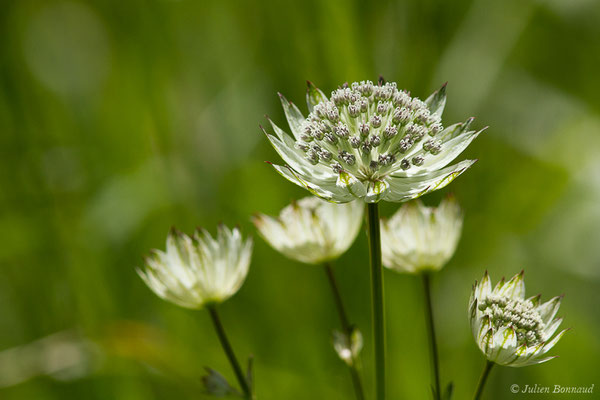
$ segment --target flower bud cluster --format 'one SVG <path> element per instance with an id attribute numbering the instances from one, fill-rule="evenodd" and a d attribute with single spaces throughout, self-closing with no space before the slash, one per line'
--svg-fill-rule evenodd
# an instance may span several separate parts
<path id="1" fill-rule="evenodd" d="M 422 166 L 427 157 L 438 155 L 442 149 L 442 141 L 435 138 L 443 129 L 439 115 L 431 113 L 426 103 L 404 91 L 398 90 L 395 83 L 388 83 L 376 85 L 369 81 L 362 81 L 346 85 L 332 92 L 330 100 L 324 100 L 315 105 L 302 126 L 302 133 L 295 146 L 304 151 L 309 162 L 314 165 L 321 163 L 330 166 L 335 172 L 348 171 L 362 179 L 376 180 L 390 170 L 400 168 L 407 170 L 414 166 Z"/>
<path id="2" fill-rule="evenodd" d="M 483 299 L 477 308 L 482 312 L 484 316 L 488 316 L 493 326 L 497 329 L 503 326 L 512 325 L 517 335 L 517 341 L 519 345 L 525 344 L 528 346 L 534 346 L 542 342 L 544 333 L 545 325 L 536 308 L 530 300 L 524 300 L 495 295 L 491 295 Z"/>

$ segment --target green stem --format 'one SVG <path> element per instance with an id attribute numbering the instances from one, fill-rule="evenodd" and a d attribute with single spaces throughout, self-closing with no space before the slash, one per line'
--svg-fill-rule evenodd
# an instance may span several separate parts
<path id="1" fill-rule="evenodd" d="M 430 280 L 431 276 L 429 272 L 424 272 L 422 275 L 425 299 L 426 306 L 427 322 L 427 327 L 429 332 L 430 352 L 433 370 L 434 386 L 435 391 L 434 394 L 434 400 L 441 400 L 441 393 L 440 380 L 439 367 L 438 352 L 436 340 L 431 293 Z"/>
<path id="2" fill-rule="evenodd" d="M 385 331 L 384 308 L 383 279 L 381 252 L 380 223 L 379 216 L 378 203 L 370 203 L 367 205 L 368 213 L 369 247 L 370 251 L 371 281 L 372 305 L 372 319 L 375 355 L 375 368 L 376 400 L 385 400 Z"/>
<path id="3" fill-rule="evenodd" d="M 336 281 L 333 269 L 331 264 L 328 261 L 325 265 L 325 269 L 332 292 L 342 327 L 345 334 L 350 338 L 352 331 L 352 327 L 349 322 L 342 300 L 340 291 Z M 365 400 L 360 376 L 357 367 L 357 361 L 352 353 L 352 363 L 349 367 L 355 393 L 358 400 Z"/>
<path id="4" fill-rule="evenodd" d="M 246 399 L 251 399 L 252 397 L 250 389 L 241 367 L 234 353 L 231 345 L 228 339 L 216 309 L 215 305 L 209 305 L 207 307 L 223 349 L 233 369 L 242 391 Z"/>
<path id="5" fill-rule="evenodd" d="M 494 363 L 488 360 L 486 360 L 486 364 L 483 371 L 478 384 L 477 389 L 474 396 L 474 400 L 479 400 L 483 391 L 486 382 L 489 374 L 494 364 Z"/>

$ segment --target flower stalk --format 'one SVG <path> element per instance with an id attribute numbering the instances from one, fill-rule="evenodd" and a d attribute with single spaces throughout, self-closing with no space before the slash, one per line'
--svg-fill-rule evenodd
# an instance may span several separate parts
<path id="1" fill-rule="evenodd" d="M 490 372 L 494 364 L 492 361 L 486 360 L 486 363 L 481 376 L 474 396 L 474 400 L 478 400 L 480 399 L 485 385 Z"/>
<path id="2" fill-rule="evenodd" d="M 367 203 L 370 258 L 371 276 L 372 310 L 372 320 L 374 343 L 375 361 L 376 400 L 385 400 L 385 370 L 386 366 L 385 357 L 385 331 L 384 308 L 383 279 L 380 229 L 378 203 Z"/>
<path id="3" fill-rule="evenodd" d="M 434 400 L 441 400 L 441 392 L 439 368 L 439 364 L 438 351 L 436 339 L 431 294 L 431 273 L 426 271 L 422 273 L 422 277 L 423 283 L 426 308 L 426 317 L 427 327 L 429 332 L 430 354 L 432 365 L 434 384 Z"/>
<path id="4" fill-rule="evenodd" d="M 232 347 L 228 339 L 222 324 L 215 305 L 212 304 L 207 306 L 209 313 L 223 349 L 232 367 L 244 396 L 248 400 L 252 400 L 252 394 L 248 382 L 245 377 L 241 367 L 236 357 Z"/>
<path id="5" fill-rule="evenodd" d="M 324 266 L 327 277 L 329 282 L 336 306 L 336 307 L 344 333 L 349 339 L 352 334 L 353 328 L 349 322 L 337 283 L 331 263 L 326 262 Z M 365 400 L 361 379 L 357 366 L 357 356 L 351 351 L 351 363 L 348 364 L 355 393 L 357 400 Z"/>

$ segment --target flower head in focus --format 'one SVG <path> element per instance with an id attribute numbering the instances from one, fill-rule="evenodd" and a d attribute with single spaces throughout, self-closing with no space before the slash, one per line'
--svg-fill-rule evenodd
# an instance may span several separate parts
<path id="1" fill-rule="evenodd" d="M 350 85 L 346 84 L 334 91 L 329 98 L 309 82 L 307 98 L 309 113 L 306 119 L 297 107 L 280 95 L 293 138 L 270 121 L 276 136 L 265 133 L 273 146 L 285 162 L 287 166 L 273 165 L 280 174 L 290 181 L 307 189 L 316 196 L 337 203 L 343 203 L 358 199 L 371 203 L 380 201 L 403 202 L 444 187 L 473 164 L 474 160 L 466 160 L 447 167 L 470 143 L 480 133 L 469 129 L 473 118 L 444 128 L 441 117 L 446 101 L 445 85 L 424 101 L 398 89 L 395 83 L 384 83 L 381 79 L 378 85 L 368 81 L 355 82 Z"/>
<path id="2" fill-rule="evenodd" d="M 400 272 L 416 273 L 429 270 L 440 270 L 453 255 L 460 237 L 463 219 L 461 210 L 454 197 L 447 197 L 437 208 L 424 206 L 421 201 L 415 201 L 404 204 L 390 219 L 381 221 L 382 257 L 384 266 Z"/>
<path id="3" fill-rule="evenodd" d="M 261 236 L 274 248 L 288 257 L 297 261 L 310 264 L 318 264 L 335 259 L 345 252 L 355 240 L 363 220 L 364 203 L 360 202 L 352 202 L 344 204 L 333 204 L 311 196 L 304 198 L 285 207 L 277 218 L 261 214 L 254 216 L 253 221 Z"/>
<path id="4" fill-rule="evenodd" d="M 223 302 L 237 292 L 246 278 L 252 254 L 252 242 L 251 238 L 244 241 L 238 228 L 231 230 L 224 226 L 219 226 L 216 239 L 204 230 L 197 230 L 192 237 L 186 235 L 174 229 L 171 230 L 167 238 L 166 251 L 153 250 L 152 254 L 145 259 L 145 268 L 137 271 L 146 284 L 160 297 L 183 307 L 194 309 L 198 309 L 207 304 Z"/>
<path id="5" fill-rule="evenodd" d="M 502 279 L 493 290 L 487 270 L 482 280 L 474 285 L 469 304 L 469 315 L 473 335 L 479 347 L 488 360 L 504 366 L 519 367 L 541 363 L 556 357 L 543 357 L 560 339 L 567 330 L 566 329 L 554 335 L 563 318 L 555 318 L 563 296 L 555 297 L 544 303 L 540 302 L 540 295 L 525 299 L 525 287 L 523 277 L 523 271 L 506 282 Z"/>

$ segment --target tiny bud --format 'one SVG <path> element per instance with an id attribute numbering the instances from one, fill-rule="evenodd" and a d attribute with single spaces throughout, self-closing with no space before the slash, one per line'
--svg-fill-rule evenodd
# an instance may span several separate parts
<path id="1" fill-rule="evenodd" d="M 416 166 L 421 166 L 423 163 L 424 162 L 424 158 L 420 156 L 415 156 L 412 160 L 412 164 Z"/>
<path id="2" fill-rule="evenodd" d="M 322 140 L 324 136 L 324 132 L 319 128 L 315 129 L 313 129 L 312 134 L 313 138 L 317 140 Z"/>
<path id="3" fill-rule="evenodd" d="M 385 114 L 388 110 L 389 104 L 386 102 L 379 101 L 378 105 L 377 106 L 377 113 L 381 115 Z"/>
<path id="4" fill-rule="evenodd" d="M 389 139 L 394 137 L 397 135 L 398 131 L 396 127 L 392 125 L 388 125 L 384 130 L 384 134 L 385 138 Z"/>
<path id="5" fill-rule="evenodd" d="M 351 136 L 349 140 L 350 144 L 353 148 L 357 148 L 360 146 L 361 142 L 360 138 L 357 136 Z"/>
<path id="6" fill-rule="evenodd" d="M 377 135 L 373 135 L 370 140 L 370 143 L 373 148 L 375 148 L 379 146 L 381 142 L 380 137 Z"/>
<path id="7" fill-rule="evenodd" d="M 314 165 L 316 165 L 319 161 L 319 157 L 317 153 L 313 150 L 312 149 L 307 152 L 307 158 L 310 163 Z"/>
<path id="8" fill-rule="evenodd" d="M 429 128 L 429 133 L 431 136 L 435 136 L 435 135 L 443 130 L 443 127 L 441 123 L 433 123 Z"/>
<path id="9" fill-rule="evenodd" d="M 374 170 L 377 169 L 379 165 L 377 161 L 373 160 L 370 163 L 369 167 Z"/>
<path id="10" fill-rule="evenodd" d="M 403 107 L 401 108 L 399 107 L 395 109 L 393 118 L 393 122 L 398 124 L 399 123 L 404 124 L 408 122 L 411 118 L 411 114 L 409 110 L 407 108 Z"/>
<path id="11" fill-rule="evenodd" d="M 334 135 L 332 133 L 328 133 L 324 135 L 324 137 L 325 141 L 331 144 L 335 144 L 338 142 L 338 138 Z"/>
<path id="12" fill-rule="evenodd" d="M 408 170 L 410 167 L 410 163 L 407 159 L 403 159 L 400 164 L 400 167 L 404 170 Z"/>
<path id="13" fill-rule="evenodd" d="M 362 98 L 360 101 L 360 109 L 362 113 L 363 113 L 367 112 L 369 103 L 368 104 L 368 100 L 366 98 Z"/>
<path id="14" fill-rule="evenodd" d="M 307 152 L 309 149 L 309 145 L 306 143 L 300 142 L 296 142 L 295 145 L 296 148 L 305 152 Z"/>
<path id="15" fill-rule="evenodd" d="M 348 107 L 348 111 L 351 117 L 355 118 L 359 115 L 360 111 L 359 107 L 358 106 L 354 104 L 350 104 Z"/>
<path id="16" fill-rule="evenodd" d="M 381 154 L 379 157 L 378 161 L 380 165 L 388 165 L 392 163 L 396 160 L 395 156 L 391 154 Z"/>
<path id="17" fill-rule="evenodd" d="M 337 162 L 333 162 L 331 165 L 332 168 L 335 173 L 340 173 L 344 171 L 341 165 Z"/>
<path id="18" fill-rule="evenodd" d="M 336 135 L 341 138 L 347 138 L 349 134 L 349 130 L 347 126 L 343 123 L 342 122 L 338 122 L 338 124 L 333 127 L 333 130 Z"/>
<path id="19" fill-rule="evenodd" d="M 330 161 L 332 158 L 332 153 L 326 150 L 322 150 L 322 151 L 318 153 L 319 157 L 324 161 Z"/>
<path id="20" fill-rule="evenodd" d="M 337 108 L 331 108 L 331 109 L 327 111 L 327 117 L 330 121 L 335 122 L 339 119 L 339 112 Z"/>
<path id="21" fill-rule="evenodd" d="M 343 161 L 347 164 L 351 166 L 352 165 L 354 165 L 355 161 L 355 156 L 351 154 L 344 150 L 341 150 L 338 154 L 338 158 Z"/>
<path id="22" fill-rule="evenodd" d="M 375 128 L 377 128 L 381 126 L 382 120 L 380 116 L 376 115 L 374 115 L 371 119 L 371 125 Z"/>
<path id="23" fill-rule="evenodd" d="M 363 122 L 363 123 L 360 124 L 359 129 L 360 132 L 362 137 L 365 137 L 369 135 L 370 128 L 369 125 Z"/>

